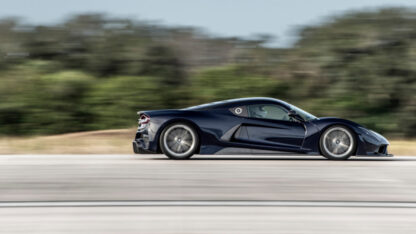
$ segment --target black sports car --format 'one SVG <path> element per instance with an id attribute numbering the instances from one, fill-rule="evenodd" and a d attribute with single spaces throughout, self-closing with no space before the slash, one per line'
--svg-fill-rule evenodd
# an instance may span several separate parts
<path id="1" fill-rule="evenodd" d="M 271 98 L 242 98 L 210 103 L 177 110 L 165 110 L 143 111 L 138 112 L 139 116 L 139 126 L 133 144 L 134 153 L 163 153 L 171 159 L 188 159 L 194 154 L 266 154 L 283 152 L 297 154 L 301 153 L 311 155 L 322 155 L 329 159 L 346 159 L 353 155 L 378 156 L 390 156 L 387 151 L 388 142 L 383 136 L 356 123 L 348 120 L 330 117 L 318 118 L 286 102 Z"/>

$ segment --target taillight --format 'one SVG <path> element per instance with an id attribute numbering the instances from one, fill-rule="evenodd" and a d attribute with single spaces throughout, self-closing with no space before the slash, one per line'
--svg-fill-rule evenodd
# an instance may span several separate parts
<path id="1" fill-rule="evenodd" d="M 142 123 L 142 124 L 146 124 L 150 122 L 150 117 L 144 114 L 142 114 L 139 119 L 139 124 Z"/>
<path id="2" fill-rule="evenodd" d="M 141 114 L 139 118 L 138 125 L 139 123 L 139 130 L 142 129 L 146 128 L 147 125 L 150 121 L 150 117 L 144 114 Z"/>

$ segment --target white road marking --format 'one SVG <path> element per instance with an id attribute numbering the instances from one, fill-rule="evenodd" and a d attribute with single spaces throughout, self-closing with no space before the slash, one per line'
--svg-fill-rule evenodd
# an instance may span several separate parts
<path id="1" fill-rule="evenodd" d="M 123 206 L 121 207 L 130 206 L 205 206 L 219 206 L 223 207 L 236 206 L 247 206 L 258 207 L 262 206 L 297 207 L 345 207 L 378 208 L 416 208 L 416 202 L 396 202 L 390 201 L 382 202 L 360 201 L 26 201 L 22 201 L 20 202 L 0 202 L 0 208 L 38 207 L 104 207 Z"/>

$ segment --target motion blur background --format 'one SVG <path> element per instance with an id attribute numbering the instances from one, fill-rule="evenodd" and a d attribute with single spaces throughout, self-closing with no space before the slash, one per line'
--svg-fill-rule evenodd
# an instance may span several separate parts
<path id="1" fill-rule="evenodd" d="M 334 116 L 351 119 L 394 139 L 410 139 L 416 136 L 416 10 L 412 1 L 289 1 L 116 1 L 110 2 L 77 0 L 65 2 L 48 0 L 36 2 L 19 1 L 2 1 L 0 28 L 0 134 L 5 140 L 9 137 L 57 134 L 92 130 L 131 128 L 137 123 L 137 110 L 168 108 L 179 108 L 224 99 L 255 96 L 266 96 L 282 99 L 298 106 L 317 116 Z"/>
<path id="2" fill-rule="evenodd" d="M 126 233 L 191 234 L 297 233 L 301 234 L 366 233 L 416 233 L 416 0 L 410 0 L 84 0 L 0 0 L 0 233 L 42 234 L 69 233 Z M 254 96 L 267 96 L 285 100 L 317 116 L 333 116 L 350 119 L 385 135 L 391 143 L 389 150 L 395 157 L 354 157 L 347 161 L 325 160 L 322 156 L 248 155 L 196 155 L 190 160 L 169 160 L 162 155 L 133 155 L 131 144 L 137 127 L 137 111 L 149 109 L 180 108 L 218 100 Z"/>

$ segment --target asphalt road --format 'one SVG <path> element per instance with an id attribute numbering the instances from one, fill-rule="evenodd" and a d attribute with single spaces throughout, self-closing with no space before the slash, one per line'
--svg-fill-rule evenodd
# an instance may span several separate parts
<path id="1" fill-rule="evenodd" d="M 329 161 L 320 157 L 228 156 L 196 156 L 192 160 L 180 161 L 167 160 L 163 155 L 1 155 L 0 160 L 0 233 L 286 233 L 416 233 L 416 157 L 370 158 L 353 158 L 347 161 Z"/>

